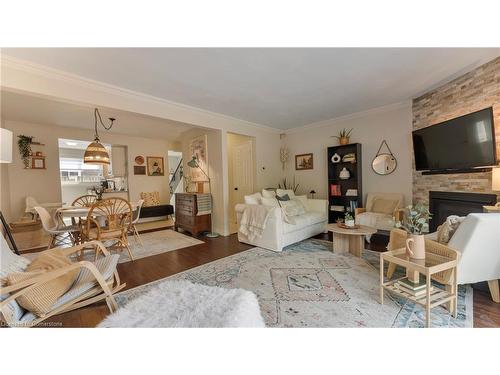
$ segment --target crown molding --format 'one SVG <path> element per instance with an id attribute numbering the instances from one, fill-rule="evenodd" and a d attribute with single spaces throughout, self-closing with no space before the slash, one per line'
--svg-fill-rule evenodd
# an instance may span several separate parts
<path id="1" fill-rule="evenodd" d="M 328 126 L 341 122 L 343 122 L 354 119 L 378 114 L 383 113 L 402 108 L 407 107 L 411 110 L 412 100 L 405 100 L 407 101 L 398 102 L 357 112 L 350 114 L 325 120 L 323 120 L 302 126 L 289 129 L 282 131 L 286 134 L 291 134 L 305 131 Z"/>
<path id="2" fill-rule="evenodd" d="M 278 134 L 283 132 L 282 130 L 266 125 L 256 123 L 196 107 L 191 106 L 132 90 L 84 77 L 71 73 L 39 64 L 2 54 L 0 54 L 0 64 L 2 68 L 8 68 L 35 75 L 47 79 L 51 79 L 61 81 L 100 92 L 128 99 L 140 100 L 154 104 L 165 105 L 184 111 L 195 113 L 204 116 L 208 116 L 217 119 L 233 122 L 239 125 L 247 126 L 266 131 Z M 216 126 L 210 126 L 213 129 L 222 129 Z M 180 121 L 174 119 L 168 120 Z M 196 126 L 200 125 L 192 124 Z"/>

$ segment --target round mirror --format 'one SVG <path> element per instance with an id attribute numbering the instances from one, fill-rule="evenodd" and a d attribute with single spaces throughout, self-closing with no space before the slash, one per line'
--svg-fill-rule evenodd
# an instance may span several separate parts
<path id="1" fill-rule="evenodd" d="M 372 168 L 374 172 L 380 175 L 387 175 L 391 173 L 396 169 L 397 165 L 397 161 L 392 154 L 379 154 L 373 159 L 372 164 Z"/>

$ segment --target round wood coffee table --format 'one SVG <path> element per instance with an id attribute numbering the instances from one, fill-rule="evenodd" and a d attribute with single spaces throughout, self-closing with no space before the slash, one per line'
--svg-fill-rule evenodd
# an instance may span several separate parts
<path id="1" fill-rule="evenodd" d="M 376 233 L 377 229 L 367 226 L 362 225 L 355 229 L 348 229 L 339 227 L 336 223 L 327 225 L 327 230 L 333 233 L 333 253 L 344 253 L 349 252 L 357 257 L 361 257 L 364 246 L 364 236 Z"/>

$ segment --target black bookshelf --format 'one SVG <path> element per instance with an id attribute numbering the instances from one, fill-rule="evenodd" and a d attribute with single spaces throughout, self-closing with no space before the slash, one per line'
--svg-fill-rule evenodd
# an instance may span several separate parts
<path id="1" fill-rule="evenodd" d="M 362 207 L 362 164 L 361 143 L 352 144 L 328 147 L 327 157 L 328 173 L 328 189 L 329 211 L 329 223 L 334 223 L 340 218 L 344 218 L 345 213 L 351 209 L 351 206 Z M 338 154 L 341 158 L 350 153 L 355 153 L 355 162 L 343 162 L 333 163 L 331 160 L 334 154 Z M 339 174 L 344 167 L 350 172 L 350 179 L 340 179 Z M 347 189 L 357 189 L 357 196 L 346 196 Z M 341 195 L 332 194 L 332 185 L 337 185 Z M 342 211 L 332 211 L 331 206 L 341 206 L 345 209 Z"/>

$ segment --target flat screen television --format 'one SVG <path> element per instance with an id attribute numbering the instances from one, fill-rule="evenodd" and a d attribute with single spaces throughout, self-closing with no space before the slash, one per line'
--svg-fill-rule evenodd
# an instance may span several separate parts
<path id="1" fill-rule="evenodd" d="M 497 164 L 496 155 L 496 147 L 493 114 L 492 107 L 414 131 L 412 136 L 416 168 L 417 171 L 438 171 L 463 170 L 481 167 L 493 166 Z"/>

